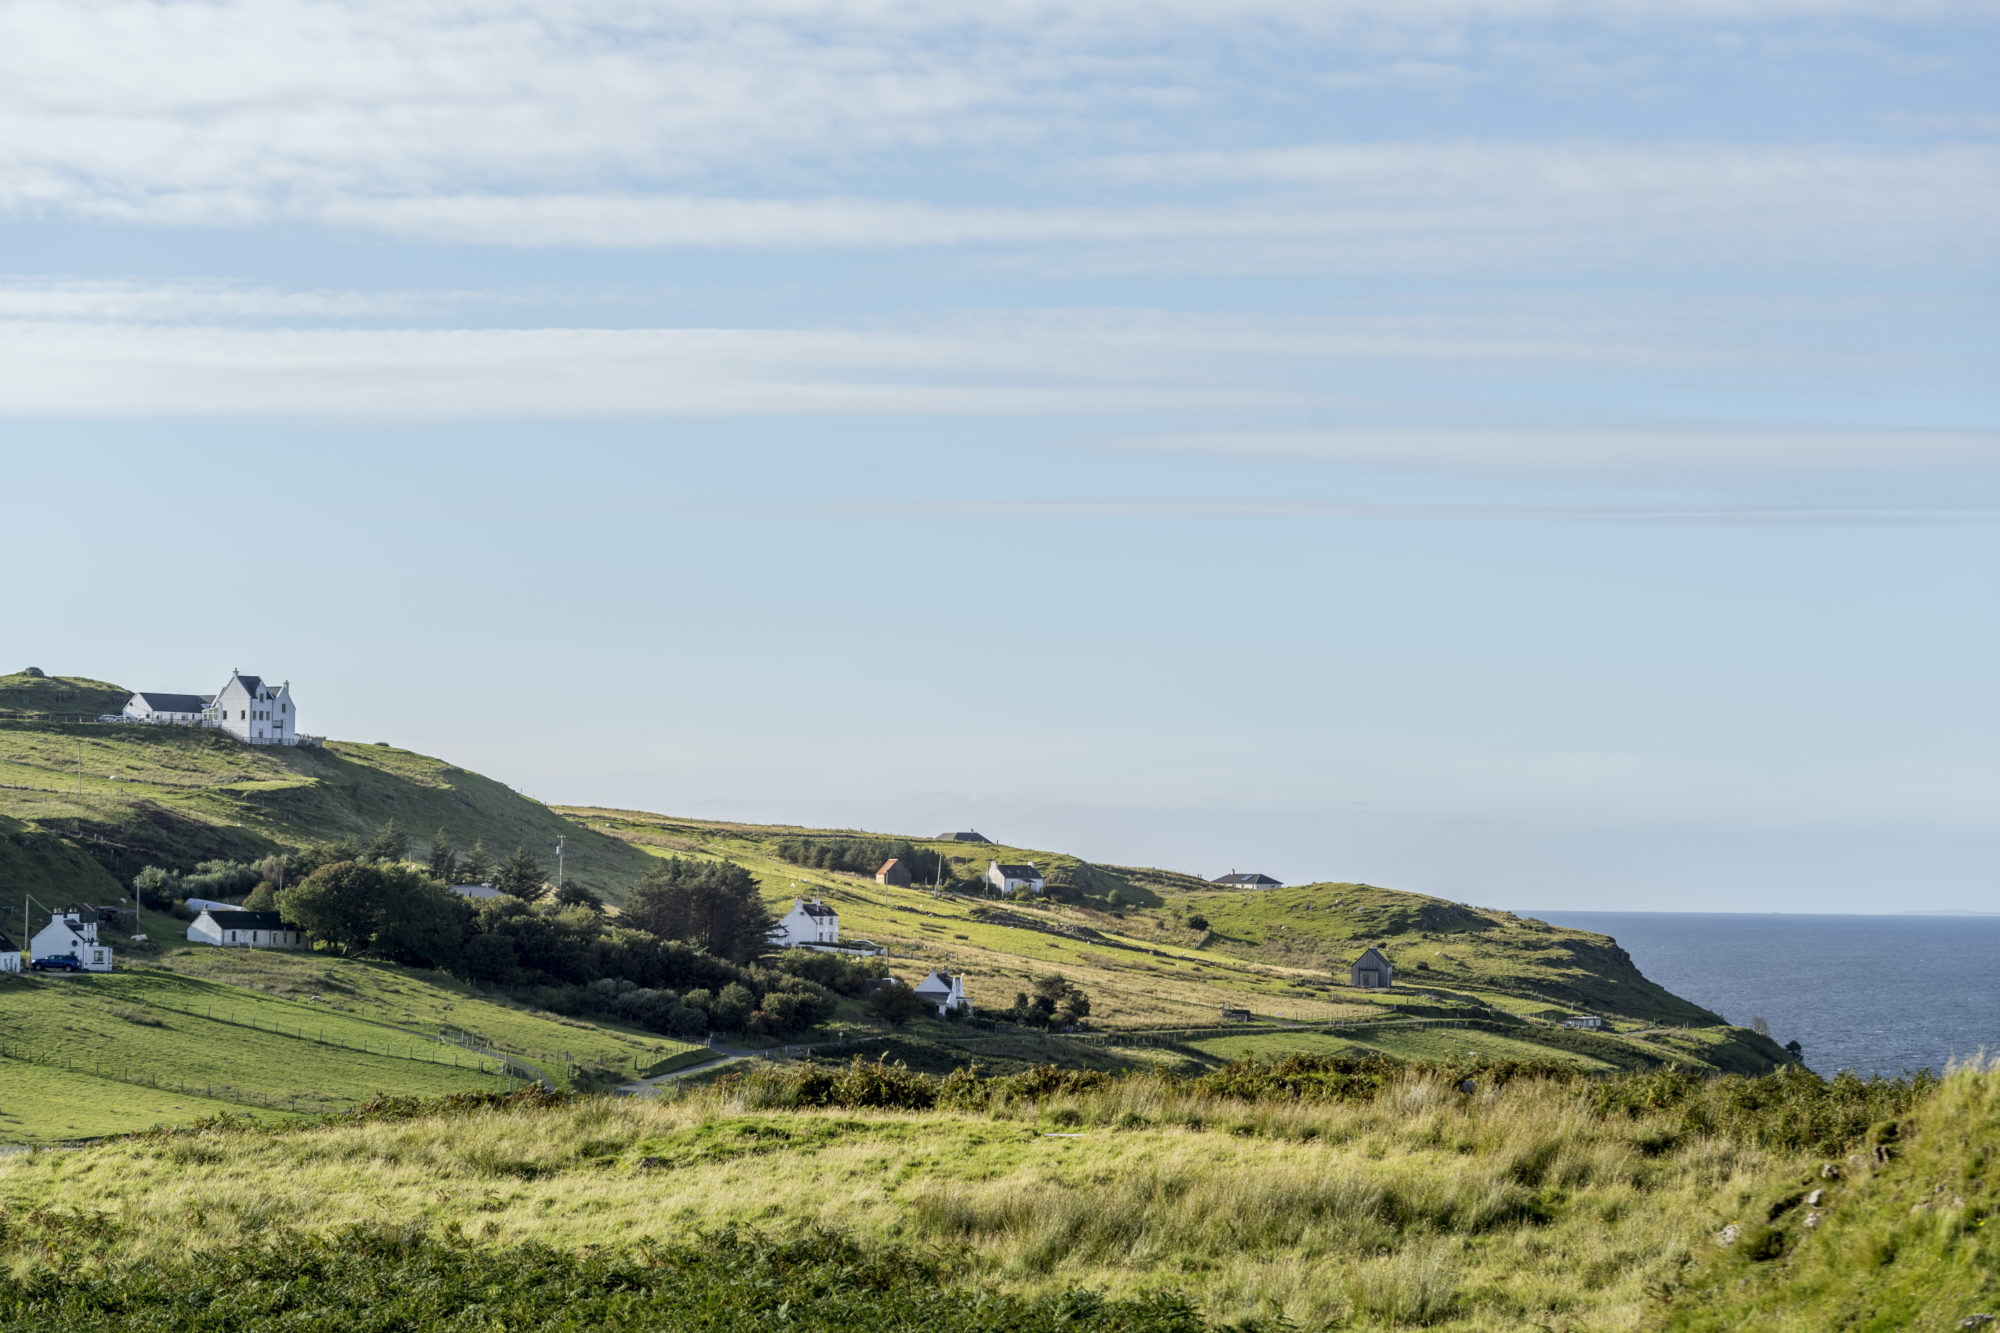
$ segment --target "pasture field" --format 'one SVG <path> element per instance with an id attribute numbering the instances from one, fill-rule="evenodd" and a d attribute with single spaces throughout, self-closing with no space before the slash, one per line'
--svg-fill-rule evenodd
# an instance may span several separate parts
<path id="1" fill-rule="evenodd" d="M 134 1133 L 164 1124 L 186 1124 L 223 1115 L 249 1115 L 260 1120 L 287 1119 L 290 1113 L 163 1089 L 132 1085 L 71 1070 L 0 1056 L 0 1145 L 43 1145 Z"/>
<path id="2" fill-rule="evenodd" d="M 1273 1059 L 1292 1054 L 1356 1055 L 1382 1054 L 1404 1059 L 1438 1061 L 1470 1056 L 1498 1060 L 1550 1059 L 1594 1072 L 1608 1072 L 1614 1066 L 1579 1053 L 1555 1050 L 1532 1042 L 1477 1028 L 1410 1027 L 1405 1029 L 1369 1028 L 1350 1035 L 1337 1032 L 1264 1033 L 1198 1038 L 1184 1044 L 1190 1049 L 1226 1061 L 1252 1058 Z"/>
<path id="3" fill-rule="evenodd" d="M 659 1101 L 522 1101 L 455 1109 L 396 1108 L 291 1128 L 207 1127 L 0 1162 L 0 1323 L 94 1292 L 85 1308 L 157 1314 L 156 1328 L 190 1308 L 183 1284 L 159 1276 L 282 1243 L 292 1255 L 365 1254 L 372 1268 L 333 1267 L 357 1294 L 318 1328 L 379 1327 L 379 1304 L 452 1282 L 474 1283 L 439 1307 L 438 1327 L 467 1327 L 447 1307 L 509 1290 L 492 1276 L 512 1267 L 569 1275 L 561 1289 L 586 1302 L 620 1286 L 581 1280 L 597 1261 L 672 1268 L 684 1288 L 705 1291 L 712 1265 L 757 1266 L 785 1253 L 840 1255 L 829 1291 L 867 1285 L 880 1322 L 835 1322 L 810 1302 L 748 1296 L 730 1320 L 648 1305 L 589 1307 L 592 1327 L 904 1327 L 939 1290 L 992 1310 L 1041 1310 L 1089 1291 L 1071 1327 L 1640 1331 L 1649 1329 L 1940 1328 L 2000 1293 L 2000 1243 L 1980 1225 L 2000 1204 L 2000 1073 L 1958 1072 L 1939 1087 L 1824 1083 L 1803 1072 L 1706 1082 L 1672 1074 L 1553 1080 L 1526 1074 L 1460 1093 L 1455 1071 L 1412 1068 L 1320 1100 L 1206 1093 L 1203 1084 L 1144 1075 L 1085 1084 L 1027 1074 L 947 1108 L 892 1110 L 902 1084 L 861 1069 L 840 1076 L 835 1104 L 799 1105 L 804 1083 L 780 1070 Z M 262 1282 L 270 1314 L 313 1298 L 294 1283 Z M 49 1197 L 89 1200 L 88 1219 L 46 1209 Z M 891 1255 L 943 1266 L 916 1276 Z M 772 1274 L 770 1293 L 798 1290 Z"/>

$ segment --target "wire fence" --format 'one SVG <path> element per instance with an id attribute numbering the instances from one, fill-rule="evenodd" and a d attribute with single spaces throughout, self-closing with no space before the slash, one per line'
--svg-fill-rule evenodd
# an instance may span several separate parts
<path id="1" fill-rule="evenodd" d="M 216 1012 L 213 1006 L 184 1005 L 157 998 L 142 998 L 138 1002 L 150 1007 L 327 1046 L 390 1058 L 453 1066 L 490 1074 L 506 1074 L 512 1066 L 505 1056 L 497 1052 L 470 1048 L 442 1036 L 424 1047 L 399 1044 L 386 1040 L 372 1043 L 364 1038 L 351 1039 L 340 1033 L 329 1035 L 322 1029 L 309 1029 L 301 1023 L 260 1022 L 256 1018 Z M 447 1047 L 452 1053 L 446 1059 L 435 1047 Z"/>

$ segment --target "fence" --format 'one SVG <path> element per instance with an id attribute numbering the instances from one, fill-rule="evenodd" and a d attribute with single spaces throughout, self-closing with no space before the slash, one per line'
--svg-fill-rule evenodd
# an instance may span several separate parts
<path id="1" fill-rule="evenodd" d="M 318 1044 L 396 1059 L 403 1059 L 471 1069 L 491 1074 L 505 1074 L 511 1067 L 511 1062 L 497 1052 L 474 1050 L 442 1037 L 434 1044 L 449 1046 L 454 1054 L 449 1061 L 424 1048 L 405 1046 L 399 1049 L 386 1040 L 380 1043 L 347 1040 L 337 1034 L 331 1038 L 318 1030 L 308 1034 L 300 1024 L 287 1025 L 216 1013 L 211 1005 L 197 1008 L 160 999 L 140 998 L 137 1003 L 208 1020 L 272 1033 Z M 500 1067 L 492 1069 L 479 1060 L 482 1056 L 494 1060 Z M 460 1054 L 468 1050 L 475 1058 L 469 1065 Z"/>

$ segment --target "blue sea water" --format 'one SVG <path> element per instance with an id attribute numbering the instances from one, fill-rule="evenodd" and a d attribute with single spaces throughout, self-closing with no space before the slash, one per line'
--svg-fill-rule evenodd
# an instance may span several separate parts
<path id="1" fill-rule="evenodd" d="M 1927 1067 L 1941 1073 L 1949 1060 L 1982 1050 L 2000 1056 L 2000 916 L 1885 916 L 1522 911 L 1553 924 L 1610 935 L 1624 947 L 1647 978 L 1739 1025 L 1763 1017 L 1777 1042 L 1800 1041 L 1807 1066 L 1824 1075 L 1843 1070 L 1891 1076 Z"/>

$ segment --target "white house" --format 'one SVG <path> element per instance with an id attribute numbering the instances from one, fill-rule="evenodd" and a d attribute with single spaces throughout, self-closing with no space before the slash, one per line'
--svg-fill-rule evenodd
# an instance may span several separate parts
<path id="1" fill-rule="evenodd" d="M 113 950 L 98 943 L 98 925 L 95 912 L 87 907 L 73 906 L 52 914 L 52 922 L 33 937 L 30 947 L 31 956 L 36 959 L 68 955 L 76 957 L 86 971 L 107 972 L 112 970 Z"/>
<path id="2" fill-rule="evenodd" d="M 0 932 L 0 973 L 18 973 L 22 967 L 22 956 L 11 940 L 4 932 Z"/>
<path id="3" fill-rule="evenodd" d="M 779 947 L 792 947 L 834 944 L 838 942 L 838 916 L 834 909 L 824 906 L 817 897 L 808 902 L 795 897 L 793 909 L 779 920 L 777 931 L 772 935 L 772 943 Z"/>
<path id="4" fill-rule="evenodd" d="M 230 679 L 214 698 L 209 711 L 215 724 L 238 739 L 255 744 L 291 745 L 297 743 L 296 712 L 287 681 L 274 689 L 257 676 L 244 676 L 233 670 Z"/>
<path id="5" fill-rule="evenodd" d="M 958 1009 L 969 1017 L 973 1011 L 965 992 L 962 975 L 949 975 L 935 970 L 914 988 L 916 994 L 926 1005 L 935 1008 L 938 1017 L 945 1017 L 948 1011 Z"/>
<path id="6" fill-rule="evenodd" d="M 257 676 L 245 676 L 234 670 L 221 691 L 212 696 L 145 691 L 133 694 L 125 706 L 123 717 L 135 721 L 202 726 L 220 729 L 250 744 L 291 746 L 299 743 L 296 708 L 287 681 L 274 688 Z"/>
<path id="7" fill-rule="evenodd" d="M 1600 1030 L 1603 1026 L 1603 1018 L 1592 1015 L 1575 1015 L 1564 1020 L 1564 1027 L 1582 1030 Z"/>
<path id="8" fill-rule="evenodd" d="M 251 947 L 291 949 L 305 947 L 304 931 L 283 920 L 278 912 L 226 911 L 203 910 L 188 929 L 186 937 L 190 942 L 225 947 Z"/>
<path id="9" fill-rule="evenodd" d="M 1043 891 L 1045 881 L 1033 864 L 1008 864 L 990 860 L 986 880 L 988 884 L 1003 894 L 1011 893 L 1020 888 L 1026 888 L 1039 896 Z"/>
<path id="10" fill-rule="evenodd" d="M 160 724 L 199 725 L 214 696 L 144 691 L 133 694 L 125 706 L 123 716 L 130 720 Z"/>

